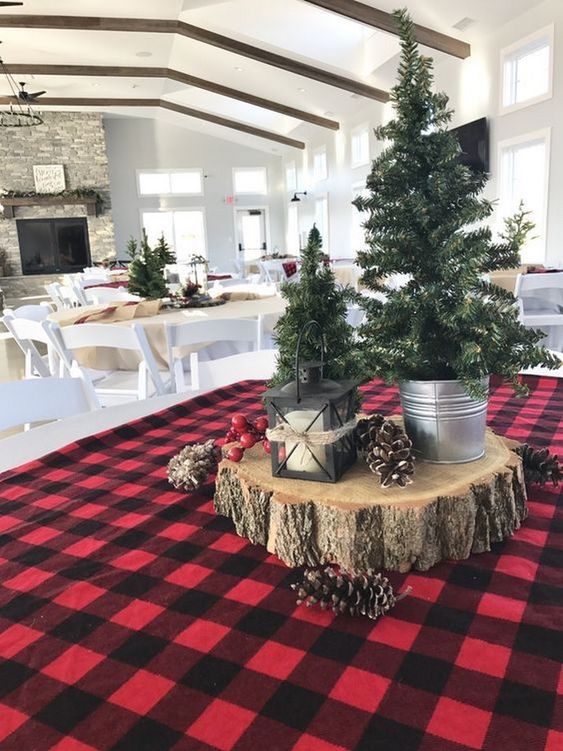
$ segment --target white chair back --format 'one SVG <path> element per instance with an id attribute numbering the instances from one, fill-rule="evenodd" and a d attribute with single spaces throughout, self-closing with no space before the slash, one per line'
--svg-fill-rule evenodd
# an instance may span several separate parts
<path id="1" fill-rule="evenodd" d="M 38 305 L 24 305 L 17 308 L 4 308 L 4 314 L 10 313 L 16 318 L 21 318 L 36 321 L 41 321 L 46 319 L 54 310 L 53 306 L 47 303 L 42 303 Z"/>
<path id="2" fill-rule="evenodd" d="M 278 350 L 274 349 L 267 349 L 241 353 L 223 358 L 198 363 L 196 370 L 192 374 L 192 387 L 196 390 L 210 390 L 246 380 L 269 380 L 275 373 Z"/>
<path id="3" fill-rule="evenodd" d="M 59 293 L 60 283 L 54 282 L 43 286 L 45 289 L 57 309 L 60 310 L 64 309 L 66 306 L 65 302 Z"/>
<path id="4" fill-rule="evenodd" d="M 125 287 L 113 288 L 96 287 L 89 289 L 85 289 L 83 292 L 86 300 L 88 304 L 102 305 L 108 303 L 123 301 L 140 301 L 140 297 L 127 292 L 127 288 Z"/>
<path id="5" fill-rule="evenodd" d="M 183 324 L 177 324 L 165 323 L 165 329 L 171 378 L 177 393 L 186 389 L 182 356 L 178 349 L 217 342 L 234 342 L 249 343 L 254 350 L 261 349 L 263 324 L 262 316 L 257 319 L 209 320 L 188 322 Z M 193 374 L 197 372 L 198 362 L 197 352 L 191 351 L 190 356 L 190 367 L 192 382 L 190 388 L 194 389 L 198 388 L 193 382 Z"/>
<path id="6" fill-rule="evenodd" d="M 83 278 L 85 277 L 89 278 L 84 280 L 86 284 L 90 283 L 90 279 L 108 281 L 109 279 L 109 270 L 104 269 L 99 267 L 87 267 L 83 269 L 83 274 L 77 274 L 77 277 Z"/>
<path id="7" fill-rule="evenodd" d="M 43 378 L 0 383 L 0 430 L 5 430 L 17 426 L 52 420 L 57 420 L 98 409 L 100 405 L 90 383 L 80 376 L 75 378 Z"/>
<path id="8" fill-rule="evenodd" d="M 77 293 L 77 287 L 72 283 L 68 285 L 57 284 L 56 294 L 57 294 L 62 303 L 62 307 L 66 309 L 70 309 L 75 307 L 79 307 L 84 304 L 83 299 L 79 291 Z"/>
<path id="9" fill-rule="evenodd" d="M 31 378 L 36 376 L 43 377 L 53 376 L 57 374 L 57 362 L 51 340 L 49 336 L 44 329 L 43 322 L 30 319 L 17 317 L 13 312 L 7 311 L 2 320 L 8 331 L 12 336 L 24 354 L 25 362 L 25 378 Z M 40 342 L 47 345 L 47 363 L 41 355 L 33 342 Z"/>
<path id="10" fill-rule="evenodd" d="M 536 312 L 542 311 L 546 312 L 563 313 L 563 272 L 553 273 L 519 274 L 516 279 L 515 288 L 515 296 L 523 301 L 525 311 Z"/>
<path id="11" fill-rule="evenodd" d="M 105 348 L 134 351 L 140 356 L 136 388 L 104 388 L 104 381 L 96 381 L 95 386 L 96 392 L 101 395 L 133 396 L 139 399 L 148 398 L 147 374 L 151 378 L 156 392 L 159 396 L 167 392 L 144 330 L 141 325 L 135 323 L 129 326 L 89 323 L 60 327 L 57 322 L 45 321 L 43 325 L 57 350 L 68 372 L 73 372 L 74 368 L 79 367 L 76 350 L 83 348 Z M 85 370 L 81 369 L 86 377 L 90 377 Z"/>

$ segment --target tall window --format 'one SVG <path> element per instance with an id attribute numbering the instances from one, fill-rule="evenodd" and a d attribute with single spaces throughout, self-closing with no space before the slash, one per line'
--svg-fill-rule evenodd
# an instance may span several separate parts
<path id="1" fill-rule="evenodd" d="M 234 192 L 237 194 L 266 195 L 268 191 L 267 178 L 267 172 L 266 168 L 234 168 L 233 173 Z"/>
<path id="2" fill-rule="evenodd" d="M 367 125 L 360 126 L 352 131 L 351 140 L 351 165 L 353 168 L 363 166 L 369 164 L 370 156 L 369 131 L 369 126 Z"/>
<path id="3" fill-rule="evenodd" d="M 287 222 L 287 236 L 286 240 L 288 253 L 294 255 L 298 255 L 300 248 L 299 225 L 299 211 L 297 205 L 293 204 L 288 207 Z"/>
<path id="4" fill-rule="evenodd" d="M 322 237 L 323 243 L 323 249 L 327 254 L 329 251 L 329 228 L 328 205 L 328 197 L 326 196 L 315 199 L 315 223 Z"/>
<path id="5" fill-rule="evenodd" d="M 205 217 L 203 209 L 192 209 L 188 210 L 166 211 L 142 211 L 142 224 L 147 233 L 149 244 L 154 244 L 163 233 L 172 250 L 176 253 L 178 262 L 186 261 L 192 254 L 199 254 L 207 256 L 207 248 L 205 226 Z"/>
<path id="6" fill-rule="evenodd" d="M 502 74 L 503 78 L 502 97 L 502 106 L 504 110 L 512 110 L 544 100 L 551 97 L 552 93 L 553 59 L 553 42 L 554 28 L 552 26 L 542 30 L 502 51 Z"/>
<path id="7" fill-rule="evenodd" d="M 203 195 L 203 174 L 201 169 L 189 169 L 191 170 L 159 171 L 138 171 L 138 188 L 140 196 L 167 195 Z"/>
<path id="8" fill-rule="evenodd" d="M 536 224 L 532 239 L 528 241 L 522 252 L 522 263 L 542 263 L 545 259 L 545 246 L 547 223 L 548 189 L 550 148 L 550 130 L 545 130 L 516 140 L 508 141 L 499 144 L 500 154 L 500 193 L 499 220 L 512 215 L 522 200 L 525 208 L 531 212 L 531 218 Z"/>
<path id="9" fill-rule="evenodd" d="M 351 206 L 352 217 L 351 228 L 351 256 L 355 258 L 358 251 L 366 249 L 365 229 L 363 225 L 369 216 L 367 212 L 360 212 L 353 203 Z M 370 195 L 370 191 L 365 187 L 365 183 L 359 183 L 351 187 L 353 199 L 357 198 L 358 196 L 367 197 Z"/>
<path id="10" fill-rule="evenodd" d="M 293 192 L 297 190 L 297 173 L 296 166 L 295 162 L 291 162 L 286 165 L 285 170 L 285 174 L 286 188 L 287 192 Z"/>
<path id="11" fill-rule="evenodd" d="M 313 156 L 313 178 L 315 182 L 324 181 L 328 176 L 328 164 L 326 147 L 322 146 L 314 151 Z"/>

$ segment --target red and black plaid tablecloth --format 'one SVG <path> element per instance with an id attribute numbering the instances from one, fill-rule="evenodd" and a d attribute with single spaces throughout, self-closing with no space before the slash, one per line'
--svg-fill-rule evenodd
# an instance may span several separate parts
<path id="1" fill-rule="evenodd" d="M 211 483 L 199 493 L 184 495 L 166 484 L 166 463 L 184 444 L 221 434 L 232 411 L 258 412 L 261 387 L 247 382 L 82 442 L 2 477 L 0 488 L 0 744 L 1 751 L 260 751 L 468 751 L 562 751 L 561 693 L 561 520 L 556 489 L 532 489 L 529 518 L 514 538 L 466 561 L 439 565 L 425 573 L 390 577 L 399 589 L 408 582 L 413 593 L 379 622 L 341 617 L 296 606 L 289 585 L 297 575 L 266 551 L 234 535 L 231 522 L 214 514 Z M 562 451 L 563 381 L 531 379 L 532 395 L 527 401 L 513 399 L 507 388 L 497 387 L 491 396 L 490 425 L 506 436 Z M 373 384 L 366 391 L 366 408 L 391 413 L 398 408 L 397 390 Z"/>

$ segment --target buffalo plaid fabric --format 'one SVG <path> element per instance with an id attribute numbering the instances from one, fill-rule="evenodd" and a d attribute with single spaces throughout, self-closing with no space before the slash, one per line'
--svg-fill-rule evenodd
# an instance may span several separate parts
<path id="1" fill-rule="evenodd" d="M 256 751 L 265 747 L 274 751 L 470 751 L 555 751 L 563 748 L 560 669 L 561 647 L 561 520 L 555 488 L 531 488 L 529 519 L 513 538 L 463 562 L 442 563 L 425 573 L 390 576 L 397 589 L 410 584 L 414 591 L 378 623 L 297 607 L 289 585 L 298 575 L 266 551 L 235 535 L 230 521 L 213 513 L 211 481 L 197 494 L 174 491 L 166 480 L 166 462 L 187 443 L 222 435 L 231 413 L 260 414 L 261 385 L 253 382 L 214 392 L 140 421 L 82 441 L 2 477 L 0 492 L 0 744 L 1 751 Z M 504 386 L 493 388 L 489 424 L 507 437 L 562 451 L 563 381 L 531 378 L 531 398 L 517 401 Z M 373 383 L 365 391 L 365 409 L 391 414 L 398 409 L 397 390 Z"/>

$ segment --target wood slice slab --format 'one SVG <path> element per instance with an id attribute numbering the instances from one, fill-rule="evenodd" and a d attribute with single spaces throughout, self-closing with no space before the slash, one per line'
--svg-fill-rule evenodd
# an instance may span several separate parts
<path id="1" fill-rule="evenodd" d="M 247 451 L 239 465 L 224 459 L 219 465 L 214 502 L 216 512 L 232 519 L 239 535 L 265 547 L 290 566 L 312 566 L 332 562 L 354 571 L 369 568 L 406 572 L 412 568 L 424 571 L 444 559 L 459 560 L 491 549 L 491 545 L 513 534 L 527 516 L 526 493 L 521 458 L 512 450 L 517 444 L 487 431 L 485 458 L 463 465 L 438 465 L 418 462 L 413 484 L 404 489 L 380 487 L 377 479 L 360 458 L 338 483 L 332 484 L 272 477 L 270 459 L 259 445 Z"/>

